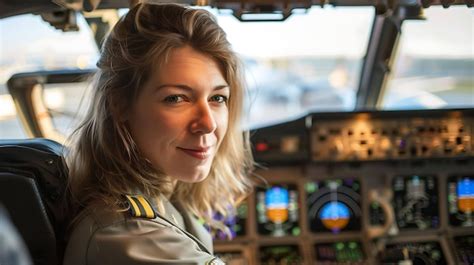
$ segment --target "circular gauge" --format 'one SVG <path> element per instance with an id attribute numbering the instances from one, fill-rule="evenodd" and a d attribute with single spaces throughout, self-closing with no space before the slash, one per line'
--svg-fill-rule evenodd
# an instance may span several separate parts
<path id="1" fill-rule="evenodd" d="M 360 184 L 358 180 L 354 178 L 346 178 L 344 179 L 336 179 L 320 181 L 316 180 L 310 181 L 305 184 L 305 188 L 307 196 L 306 202 L 308 209 L 308 221 L 312 232 L 328 232 L 337 233 L 347 231 L 359 230 L 361 226 L 361 214 L 360 203 L 361 199 L 360 192 Z"/>
<path id="2" fill-rule="evenodd" d="M 319 217 L 322 221 L 323 224 L 326 228 L 336 232 L 346 227 L 350 219 L 350 210 L 346 205 L 341 202 L 337 201 L 333 201 L 328 203 L 323 206 L 320 212 Z"/>

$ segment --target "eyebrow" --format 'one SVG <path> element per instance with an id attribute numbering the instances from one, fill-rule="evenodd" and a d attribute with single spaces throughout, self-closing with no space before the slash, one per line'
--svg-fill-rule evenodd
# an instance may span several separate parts
<path id="1" fill-rule="evenodd" d="M 159 86 L 154 90 L 157 91 L 165 87 L 174 87 L 185 90 L 193 91 L 193 88 L 189 86 L 181 84 L 163 84 Z M 214 86 L 213 91 L 225 89 L 225 88 L 229 88 L 229 85 L 219 85 L 215 87 Z"/>

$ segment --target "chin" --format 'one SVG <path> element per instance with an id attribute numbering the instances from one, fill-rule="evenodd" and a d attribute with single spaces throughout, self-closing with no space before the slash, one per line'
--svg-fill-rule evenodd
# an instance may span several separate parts
<path id="1" fill-rule="evenodd" d="M 207 180 L 208 174 L 204 175 L 206 176 L 199 176 L 191 181 L 191 182 L 196 183 L 204 181 L 206 178 Z"/>

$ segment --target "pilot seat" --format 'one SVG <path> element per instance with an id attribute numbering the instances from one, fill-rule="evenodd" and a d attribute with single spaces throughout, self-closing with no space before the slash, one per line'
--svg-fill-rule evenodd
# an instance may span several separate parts
<path id="1" fill-rule="evenodd" d="M 65 194 L 68 171 L 63 155 L 64 146 L 51 140 L 39 138 L 33 139 L 11 140 L 0 140 L 0 202 L 8 212 L 12 222 L 18 230 L 28 248 L 34 265 L 56 265 L 61 264 L 65 245 L 64 236 L 67 212 Z"/>

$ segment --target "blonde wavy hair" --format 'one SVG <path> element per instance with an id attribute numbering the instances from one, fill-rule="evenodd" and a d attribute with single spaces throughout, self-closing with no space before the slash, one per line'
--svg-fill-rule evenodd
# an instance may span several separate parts
<path id="1" fill-rule="evenodd" d="M 248 135 L 242 132 L 240 125 L 244 93 L 244 81 L 241 63 L 233 51 L 224 31 L 220 28 L 212 14 L 205 10 L 192 8 L 176 4 L 149 4 L 139 3 L 120 19 L 102 45 L 100 58 L 97 64 L 98 69 L 93 82 L 92 101 L 85 119 L 74 133 L 70 141 L 71 148 L 68 157 L 70 173 L 69 187 L 73 205 L 77 206 L 76 213 L 97 203 L 120 209 L 124 194 L 133 194 L 138 190 L 150 198 L 159 198 L 161 194 L 181 203 L 187 210 L 202 218 L 212 227 L 222 229 L 222 221 L 213 220 L 212 216 L 217 213 L 226 216 L 234 212 L 234 206 L 251 191 L 252 184 L 248 177 L 253 164 Z M 230 86 L 228 129 L 214 160 L 208 177 L 200 183 L 188 183 L 178 182 L 173 188 L 170 178 L 151 165 L 140 153 L 130 134 L 126 123 L 121 122 L 121 115 L 129 110 L 154 69 L 167 60 L 170 50 L 188 45 L 196 50 L 213 58 L 220 66 L 225 79 Z"/>

